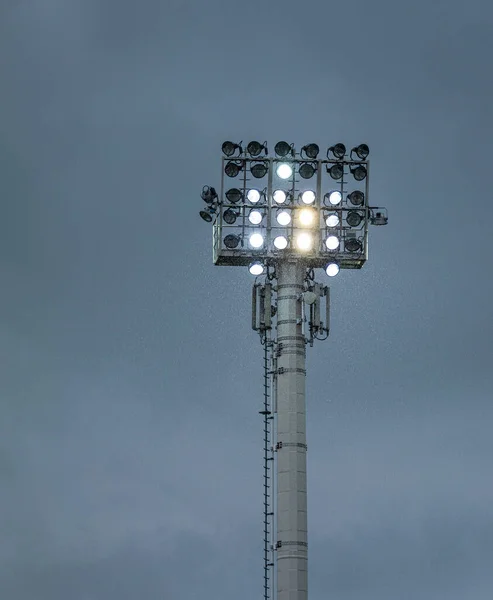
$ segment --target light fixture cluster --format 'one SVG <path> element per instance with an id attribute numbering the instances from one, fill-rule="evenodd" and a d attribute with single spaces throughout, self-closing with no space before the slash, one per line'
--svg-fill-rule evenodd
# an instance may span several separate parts
<path id="1" fill-rule="evenodd" d="M 315 143 L 308 143 L 296 151 L 294 144 L 283 141 L 275 143 L 273 156 L 269 156 L 267 142 L 251 141 L 247 144 L 226 141 L 222 146 L 222 181 L 220 198 L 214 188 L 206 186 L 201 195 L 207 206 L 200 214 L 205 221 L 214 221 L 214 259 L 216 264 L 249 265 L 253 275 L 262 273 L 266 264 L 284 257 L 299 256 L 311 267 L 323 267 L 329 276 L 336 275 L 340 268 L 361 268 L 367 257 L 367 224 L 384 224 L 386 213 L 374 213 L 368 203 L 369 147 L 365 144 L 356 145 L 348 152 L 344 144 L 337 143 L 327 148 L 325 157 L 320 158 L 320 146 Z"/>

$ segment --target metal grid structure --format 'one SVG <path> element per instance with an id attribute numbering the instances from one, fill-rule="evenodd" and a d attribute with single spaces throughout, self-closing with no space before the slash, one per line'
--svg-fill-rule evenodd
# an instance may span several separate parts
<path id="1" fill-rule="evenodd" d="M 330 289 L 315 281 L 315 269 L 324 268 L 329 276 L 336 275 L 340 269 L 360 269 L 368 258 L 368 224 L 381 225 L 388 223 L 386 209 L 369 206 L 369 150 L 365 143 L 353 148 L 348 156 L 344 144 L 337 144 L 327 149 L 327 159 L 318 160 L 319 146 L 310 143 L 296 153 L 293 145 L 282 141 L 275 145 L 275 157 L 269 157 L 266 143 L 250 142 L 245 149 L 239 144 L 224 142 L 220 194 L 213 187 L 203 186 L 202 197 L 207 206 L 199 214 L 213 225 L 213 260 L 216 265 L 245 266 L 256 276 L 252 298 L 252 328 L 260 334 L 264 352 L 263 404 L 260 413 L 263 418 L 264 499 L 263 504 L 263 599 L 269 600 L 275 596 L 279 600 L 308 600 L 308 562 L 305 381 L 306 377 L 306 346 L 329 337 Z"/>

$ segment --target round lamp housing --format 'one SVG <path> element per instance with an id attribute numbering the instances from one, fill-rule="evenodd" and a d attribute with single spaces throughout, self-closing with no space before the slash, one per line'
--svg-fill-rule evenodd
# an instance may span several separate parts
<path id="1" fill-rule="evenodd" d="M 231 234 L 227 234 L 229 235 L 225 236 L 224 241 L 225 246 L 229 249 L 234 249 L 239 245 L 240 241 L 240 237 L 237 235 Z"/>
<path id="2" fill-rule="evenodd" d="M 280 163 L 277 167 L 276 172 L 278 177 L 282 179 L 288 179 L 292 176 L 293 172 L 292 168 L 289 164 L 285 163 Z"/>
<path id="3" fill-rule="evenodd" d="M 291 153 L 292 155 L 292 148 L 288 143 L 284 141 L 279 141 L 281 142 L 276 143 L 274 150 L 275 150 L 276 155 L 282 158 L 286 156 Z"/>

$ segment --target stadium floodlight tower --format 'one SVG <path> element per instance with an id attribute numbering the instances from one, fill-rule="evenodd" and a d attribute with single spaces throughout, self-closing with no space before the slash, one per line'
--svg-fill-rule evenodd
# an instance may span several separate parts
<path id="1" fill-rule="evenodd" d="M 365 144 L 356 145 L 348 154 L 344 144 L 337 143 L 327 149 L 326 158 L 319 159 L 319 145 L 311 142 L 296 152 L 294 145 L 281 140 L 276 144 L 273 156 L 269 156 L 266 142 L 251 141 L 247 146 L 227 141 L 222 146 L 221 186 L 219 196 L 214 187 L 204 185 L 202 197 L 206 204 L 200 215 L 204 220 L 213 224 L 213 260 L 216 265 L 248 266 L 251 274 L 256 275 L 252 297 L 252 328 L 260 333 L 264 351 L 264 393 L 262 414 L 264 425 L 264 573 L 263 598 L 269 600 L 276 593 L 277 600 L 308 600 L 307 561 L 308 555 L 307 522 L 305 364 L 307 343 L 312 347 L 315 340 L 329 337 L 330 288 L 315 281 L 314 269 L 323 268 L 329 277 L 336 276 L 340 269 L 361 269 L 368 257 L 368 225 L 386 225 L 388 220 L 386 209 L 369 206 L 369 147 Z M 270 569 L 276 569 L 277 576 L 270 585 Z M 276 477 L 270 477 L 274 467 Z"/>

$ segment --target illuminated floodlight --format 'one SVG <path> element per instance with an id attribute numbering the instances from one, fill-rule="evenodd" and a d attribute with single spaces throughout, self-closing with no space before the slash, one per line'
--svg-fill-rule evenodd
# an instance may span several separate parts
<path id="1" fill-rule="evenodd" d="M 296 245 L 298 249 L 303 251 L 307 251 L 311 249 L 313 245 L 313 236 L 306 232 L 301 232 L 296 237 Z"/>
<path id="2" fill-rule="evenodd" d="M 325 197 L 333 207 L 334 206 L 339 205 L 342 200 L 342 195 L 340 191 L 335 190 L 328 193 Z"/>
<path id="3" fill-rule="evenodd" d="M 282 158 L 286 156 L 291 153 L 293 155 L 294 155 L 292 146 L 288 144 L 288 143 L 284 141 L 279 141 L 281 142 L 276 143 L 274 150 L 275 150 L 276 155 Z"/>
<path id="4" fill-rule="evenodd" d="M 229 177 L 233 178 L 236 177 L 242 168 L 242 163 L 232 162 L 234 161 L 230 161 L 226 164 L 225 169 L 225 174 Z"/>
<path id="5" fill-rule="evenodd" d="M 304 163 L 300 166 L 299 170 L 299 174 L 302 178 L 306 179 L 310 179 L 314 174 L 316 169 L 315 168 L 313 164 L 309 163 Z"/>
<path id="6" fill-rule="evenodd" d="M 218 197 L 217 193 L 214 187 L 206 186 L 204 186 L 201 193 L 201 198 L 208 204 L 212 204 Z"/>
<path id="7" fill-rule="evenodd" d="M 332 213 L 328 215 L 326 219 L 326 223 L 327 227 L 337 227 L 339 224 L 340 220 L 338 215 L 334 213 Z"/>
<path id="8" fill-rule="evenodd" d="M 274 240 L 274 245 L 277 249 L 281 250 L 285 249 L 288 245 L 288 241 L 286 237 L 284 236 L 277 236 Z"/>
<path id="9" fill-rule="evenodd" d="M 315 221 L 316 211 L 310 208 L 304 208 L 299 211 L 298 215 L 299 221 L 302 226 L 312 226 Z"/>
<path id="10" fill-rule="evenodd" d="M 261 197 L 259 190 L 255 189 L 249 189 L 247 193 L 247 199 L 253 204 L 254 204 L 258 203 Z"/>
<path id="11" fill-rule="evenodd" d="M 243 200 L 243 192 L 241 191 L 237 188 L 232 188 L 226 192 L 225 195 L 226 197 L 229 202 L 234 204 L 238 202 Z"/>
<path id="12" fill-rule="evenodd" d="M 305 190 L 301 195 L 301 199 L 303 203 L 309 205 L 314 203 L 316 197 L 314 192 L 311 190 Z"/>
<path id="13" fill-rule="evenodd" d="M 231 234 L 227 234 L 229 235 L 225 236 L 224 241 L 225 246 L 229 249 L 235 249 L 238 245 L 240 242 L 240 237 L 237 235 Z"/>
<path id="14" fill-rule="evenodd" d="M 230 225 L 234 224 L 236 220 L 238 215 L 235 210 L 234 210 L 230 208 L 226 210 L 225 210 L 223 214 L 223 220 L 229 225 Z"/>
<path id="15" fill-rule="evenodd" d="M 333 146 L 331 146 L 328 150 L 327 155 L 327 157 L 330 151 L 336 159 L 343 159 L 346 153 L 346 149 L 345 145 L 341 143 L 338 143 Z"/>
<path id="16" fill-rule="evenodd" d="M 346 240 L 345 241 L 344 246 L 346 251 L 351 252 L 360 252 L 362 249 L 362 245 L 361 241 L 355 238 L 350 238 Z"/>
<path id="17" fill-rule="evenodd" d="M 273 200 L 278 204 L 283 204 L 287 201 L 287 197 L 286 193 L 282 190 L 275 190 L 273 194 Z"/>
<path id="18" fill-rule="evenodd" d="M 301 152 L 304 152 L 308 158 L 312 159 L 316 159 L 318 155 L 319 151 L 319 147 L 316 143 L 311 143 L 307 145 L 302 147 Z"/>
<path id="19" fill-rule="evenodd" d="M 234 143 L 230 141 L 225 141 L 222 145 L 222 151 L 225 156 L 229 157 L 233 155 L 236 151 L 238 149 L 241 154 L 242 150 L 240 144 Z"/>
<path id="20" fill-rule="evenodd" d="M 253 248 L 257 249 L 263 246 L 264 240 L 263 236 L 259 233 L 252 233 L 249 238 L 249 242 L 252 247 Z"/>
<path id="21" fill-rule="evenodd" d="M 289 212 L 287 211 L 281 211 L 277 214 L 276 218 L 277 222 L 282 226 L 288 226 L 291 221 L 291 216 Z"/>
<path id="22" fill-rule="evenodd" d="M 202 219 L 207 222 L 211 222 L 212 220 L 212 214 L 208 211 L 201 210 L 199 213 Z"/>
<path id="23" fill-rule="evenodd" d="M 336 276 L 339 272 L 340 269 L 338 264 L 336 263 L 328 263 L 325 269 L 327 275 L 330 277 Z"/>
<path id="24" fill-rule="evenodd" d="M 257 261 L 255 262 L 250 263 L 249 267 L 249 271 L 251 274 L 256 276 L 261 275 L 264 271 L 264 265 L 260 262 Z"/>
<path id="25" fill-rule="evenodd" d="M 276 171 L 277 175 L 282 179 L 287 179 L 291 177 L 293 172 L 292 168 L 289 164 L 285 163 L 280 163 L 277 168 Z"/>
<path id="26" fill-rule="evenodd" d="M 261 212 L 257 210 L 251 210 L 248 216 L 250 223 L 257 225 L 261 223 L 263 216 Z"/>
<path id="27" fill-rule="evenodd" d="M 356 206 L 360 206 L 363 205 L 365 196 L 364 197 L 364 193 L 358 190 L 355 190 L 348 195 L 348 199 L 352 204 Z"/>
<path id="28" fill-rule="evenodd" d="M 347 224 L 351 227 L 358 227 L 360 224 L 362 220 L 362 216 L 356 211 L 349 211 L 346 220 Z"/>
<path id="29" fill-rule="evenodd" d="M 259 155 L 264 148 L 266 151 L 266 146 L 262 144 L 261 144 L 257 141 L 251 141 L 247 146 L 247 151 L 250 156 L 255 157 Z"/>
<path id="30" fill-rule="evenodd" d="M 360 165 L 353 169 L 350 169 L 353 176 L 357 181 L 361 181 L 365 179 L 367 175 L 367 171 L 365 167 L 361 165 Z"/>
<path id="31" fill-rule="evenodd" d="M 369 148 L 367 144 L 360 144 L 359 146 L 355 147 L 351 150 L 351 153 L 356 153 L 356 154 L 360 160 L 364 160 L 368 157 L 369 153 Z"/>
<path id="32" fill-rule="evenodd" d="M 335 180 L 338 180 L 342 178 L 344 174 L 344 169 L 342 164 L 341 163 L 337 163 L 330 166 L 332 167 L 327 167 L 327 171 L 331 177 Z"/>
<path id="33" fill-rule="evenodd" d="M 329 250 L 334 250 L 338 248 L 339 246 L 339 238 L 336 236 L 332 235 L 328 236 L 328 237 L 325 242 L 326 246 Z"/>
<path id="34" fill-rule="evenodd" d="M 256 178 L 261 178 L 265 176 L 268 170 L 267 164 L 258 162 L 251 166 L 251 171 L 252 175 Z"/>

